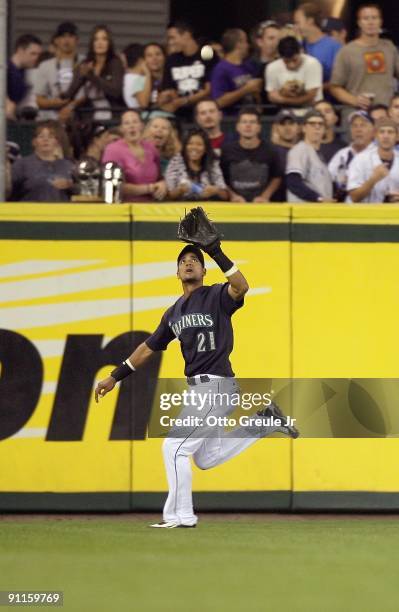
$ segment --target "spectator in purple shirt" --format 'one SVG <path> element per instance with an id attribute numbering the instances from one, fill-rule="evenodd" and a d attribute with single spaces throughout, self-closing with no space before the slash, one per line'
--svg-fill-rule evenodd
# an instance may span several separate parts
<path id="1" fill-rule="evenodd" d="M 15 113 L 17 105 L 21 103 L 27 94 L 29 87 L 26 81 L 25 74 L 26 69 L 30 69 L 36 66 L 42 50 L 42 41 L 34 35 L 26 34 L 18 38 L 15 45 L 15 51 L 7 65 L 7 85 L 6 114 L 8 119 L 15 119 Z"/>
<path id="2" fill-rule="evenodd" d="M 243 30 L 234 28 L 226 30 L 222 37 L 222 44 L 225 54 L 225 58 L 216 65 L 212 73 L 211 80 L 211 93 L 212 97 L 223 111 L 225 115 L 235 115 L 239 112 L 240 105 L 260 102 L 260 94 L 262 86 L 262 79 L 257 77 L 258 69 L 251 61 L 245 61 L 248 55 L 249 45 L 247 35 Z"/>

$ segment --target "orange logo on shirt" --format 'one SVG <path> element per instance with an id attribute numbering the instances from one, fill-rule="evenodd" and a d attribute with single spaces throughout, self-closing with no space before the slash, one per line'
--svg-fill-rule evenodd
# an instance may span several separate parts
<path id="1" fill-rule="evenodd" d="M 369 52 L 364 54 L 364 57 L 366 65 L 367 73 L 369 74 L 386 73 L 386 65 L 384 52 Z"/>

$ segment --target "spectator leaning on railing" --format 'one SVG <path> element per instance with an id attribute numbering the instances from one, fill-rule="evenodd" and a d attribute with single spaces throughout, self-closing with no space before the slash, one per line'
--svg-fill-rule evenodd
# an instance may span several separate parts
<path id="1" fill-rule="evenodd" d="M 59 137 L 59 130 L 54 122 L 43 122 L 36 125 L 32 142 L 34 153 L 26 157 L 18 159 L 12 167 L 12 192 L 11 199 L 15 201 L 48 202 L 68 202 L 72 185 L 71 175 L 74 164 L 69 160 L 62 158 L 62 143 Z"/>
<path id="2" fill-rule="evenodd" d="M 326 164 L 320 153 L 320 149 L 326 126 L 324 117 L 319 111 L 311 110 L 303 117 L 303 140 L 296 145 L 289 151 L 286 170 L 287 192 L 287 202 L 333 202 L 333 187 L 331 178 Z"/>
<path id="3" fill-rule="evenodd" d="M 266 70 L 266 86 L 270 102 L 283 106 L 306 108 L 310 106 L 315 102 L 323 98 L 322 85 L 322 67 L 319 61 L 313 57 L 302 53 L 300 44 L 292 35 L 280 40 L 278 48 L 281 58 L 267 65 Z"/>
<path id="4" fill-rule="evenodd" d="M 399 202 L 399 155 L 394 151 L 398 135 L 398 130 L 395 122 L 390 118 L 382 118 L 377 122 L 375 127 L 376 147 L 363 152 L 356 156 L 349 168 L 347 190 L 352 202 L 359 203 L 370 203 Z"/>
<path id="5" fill-rule="evenodd" d="M 359 8 L 357 12 L 357 22 L 360 32 L 360 36 L 342 48 L 337 55 L 332 74 L 330 90 L 334 97 L 341 103 L 347 106 L 345 117 L 354 108 L 361 108 L 366 110 L 375 103 L 389 104 L 394 92 L 394 76 L 399 77 L 399 55 L 398 51 L 391 41 L 379 38 L 382 25 L 382 15 L 380 6 L 368 4 Z"/>
<path id="6" fill-rule="evenodd" d="M 329 163 L 328 168 L 334 184 L 334 196 L 337 201 L 342 202 L 347 201 L 347 179 L 350 166 L 354 158 L 361 152 L 375 148 L 374 137 L 374 126 L 371 118 L 365 111 L 359 110 L 354 112 L 349 116 L 350 134 L 351 138 L 350 145 L 344 147 L 336 153 Z"/>
<path id="7" fill-rule="evenodd" d="M 123 168 L 125 179 L 122 190 L 124 202 L 146 202 L 165 199 L 166 193 L 166 184 L 161 178 L 159 153 L 154 144 L 143 139 L 143 124 L 140 114 L 137 110 L 132 109 L 122 113 L 120 128 L 122 138 L 108 145 L 105 149 L 103 157 L 103 163 L 114 162 Z"/>
<path id="8" fill-rule="evenodd" d="M 228 200 L 229 194 L 218 161 L 214 154 L 207 134 L 199 128 L 194 128 L 185 135 L 181 153 L 172 158 L 168 167 L 165 177 L 170 199 L 177 200 Z"/>
<path id="9" fill-rule="evenodd" d="M 223 116 L 215 100 L 210 99 L 206 99 L 197 103 L 194 110 L 194 118 L 199 127 L 203 129 L 207 134 L 214 152 L 218 158 L 220 158 L 221 148 L 225 140 L 225 135 L 222 130 L 221 124 Z"/>
<path id="10" fill-rule="evenodd" d="M 235 28 L 225 31 L 222 37 L 222 44 L 225 55 L 213 70 L 211 80 L 211 94 L 225 115 L 237 115 L 241 104 L 261 103 L 260 93 L 262 85 L 262 80 L 259 76 L 259 71 L 255 64 L 248 60 L 249 45 L 247 35 L 243 30 Z"/>
<path id="11" fill-rule="evenodd" d="M 298 117 L 290 109 L 282 109 L 274 118 L 272 129 L 271 141 L 273 145 L 273 149 L 276 153 L 278 157 L 280 166 L 283 172 L 282 182 L 279 188 L 272 196 L 272 201 L 281 202 L 285 202 L 287 198 L 286 191 L 286 184 L 285 175 L 288 153 L 298 142 L 301 132 Z"/>
<path id="12" fill-rule="evenodd" d="M 221 165 L 224 177 L 230 192 L 230 199 L 234 202 L 269 202 L 282 183 L 283 170 L 280 166 L 277 155 L 268 144 L 261 140 L 260 136 L 262 127 L 258 110 L 254 107 L 245 107 L 240 110 L 236 126 L 239 137 L 239 141 L 227 143 L 222 147 Z"/>

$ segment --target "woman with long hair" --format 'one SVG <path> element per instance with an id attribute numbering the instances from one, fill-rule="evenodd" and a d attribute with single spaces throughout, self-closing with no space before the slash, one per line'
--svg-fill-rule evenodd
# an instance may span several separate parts
<path id="1" fill-rule="evenodd" d="M 101 121 L 108 120 L 118 114 L 118 109 L 125 106 L 122 94 L 124 70 L 122 62 L 115 51 L 111 32 L 106 25 L 97 25 L 92 32 L 86 59 L 76 67 L 71 85 L 62 96 L 71 100 L 78 95 L 82 105 L 91 107 L 90 118 L 95 121 Z"/>
<path id="2" fill-rule="evenodd" d="M 144 139 L 153 143 L 157 149 L 160 155 L 161 173 L 164 175 L 170 160 L 175 155 L 181 150 L 181 144 L 179 140 L 175 129 L 167 118 L 161 117 L 154 117 L 148 121 L 144 130 L 143 137 Z"/>
<path id="3" fill-rule="evenodd" d="M 183 141 L 182 151 L 172 158 L 167 169 L 165 177 L 170 199 L 178 200 L 228 200 L 229 195 L 218 160 L 216 159 L 207 134 L 201 128 L 193 128 L 186 135 Z"/>

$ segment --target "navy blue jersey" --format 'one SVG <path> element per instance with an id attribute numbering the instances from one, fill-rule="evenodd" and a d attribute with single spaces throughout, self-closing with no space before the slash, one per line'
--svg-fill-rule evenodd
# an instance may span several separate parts
<path id="1" fill-rule="evenodd" d="M 198 287 L 188 298 L 181 297 L 165 312 L 157 329 L 146 341 L 147 346 L 154 351 L 165 350 L 169 344 L 174 338 L 178 338 L 181 344 L 181 349 L 185 362 L 185 376 L 193 376 L 199 374 L 210 374 L 229 377 L 234 376 L 229 359 L 234 343 L 231 319 L 232 314 L 243 305 L 244 300 L 234 301 L 228 293 L 229 283 Z"/>

